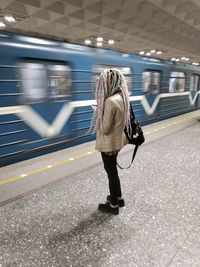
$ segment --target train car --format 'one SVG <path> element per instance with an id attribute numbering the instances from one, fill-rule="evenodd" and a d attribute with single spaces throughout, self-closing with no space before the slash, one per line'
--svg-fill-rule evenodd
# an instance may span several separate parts
<path id="1" fill-rule="evenodd" d="M 0 67 L 0 165 L 2 166 L 82 143 L 93 140 L 95 136 L 88 133 L 92 111 L 91 104 L 95 104 L 95 87 L 96 79 L 103 69 L 111 67 L 117 68 L 126 76 L 130 94 L 130 100 L 138 120 L 143 125 L 195 110 L 200 108 L 199 92 L 199 86 L 200 68 L 188 65 L 183 65 L 151 58 L 108 50 L 89 47 L 73 44 L 2 32 L 0 36 L 0 56 L 1 60 Z"/>

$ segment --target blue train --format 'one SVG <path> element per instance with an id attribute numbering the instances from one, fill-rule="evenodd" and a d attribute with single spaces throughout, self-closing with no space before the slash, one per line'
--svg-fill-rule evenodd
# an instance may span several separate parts
<path id="1" fill-rule="evenodd" d="M 92 140 L 94 136 L 87 134 L 92 114 L 91 104 L 95 104 L 95 85 L 98 74 L 105 68 L 114 67 L 120 69 L 127 78 L 131 102 L 137 118 L 143 125 L 195 110 L 200 108 L 200 84 L 199 80 L 200 74 L 200 68 L 195 66 L 177 64 L 150 58 L 103 49 L 99 49 L 73 44 L 53 41 L 2 32 L 0 36 L 0 160 L 1 166 L 82 143 Z"/>

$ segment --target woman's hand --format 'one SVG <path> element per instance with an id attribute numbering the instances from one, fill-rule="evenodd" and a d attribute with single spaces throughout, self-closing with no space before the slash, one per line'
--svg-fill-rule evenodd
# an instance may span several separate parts
<path id="1" fill-rule="evenodd" d="M 91 105 L 91 107 L 95 112 L 97 108 L 97 106 L 95 105 Z"/>

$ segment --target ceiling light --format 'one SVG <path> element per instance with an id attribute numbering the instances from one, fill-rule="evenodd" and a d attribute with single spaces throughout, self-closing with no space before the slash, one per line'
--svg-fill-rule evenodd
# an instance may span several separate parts
<path id="1" fill-rule="evenodd" d="M 151 54 L 152 53 L 148 52 L 147 51 L 146 56 L 150 56 Z"/>
<path id="2" fill-rule="evenodd" d="M 0 23 L 0 27 L 5 27 L 6 26 L 5 23 L 1 22 Z"/>
<path id="3" fill-rule="evenodd" d="M 154 53 L 157 51 L 154 49 L 149 52 Z"/>
<path id="4" fill-rule="evenodd" d="M 11 22 L 15 22 L 15 18 L 12 16 L 6 16 L 4 17 L 6 21 Z"/>
<path id="5" fill-rule="evenodd" d="M 161 53 L 162 55 L 162 51 L 157 51 L 156 53 L 160 55 Z"/>
<path id="6" fill-rule="evenodd" d="M 101 47 L 102 46 L 102 42 L 97 42 L 97 46 Z"/>
<path id="7" fill-rule="evenodd" d="M 144 51 L 140 51 L 139 55 L 140 53 L 140 55 L 144 55 L 145 52 Z"/>
<path id="8" fill-rule="evenodd" d="M 181 57 L 181 60 L 186 60 L 186 58 L 185 57 Z"/>
<path id="9" fill-rule="evenodd" d="M 171 61 L 175 61 L 177 59 L 175 58 L 171 58 Z"/>
<path id="10" fill-rule="evenodd" d="M 103 37 L 97 37 L 97 42 L 102 42 L 103 41 Z"/>
<path id="11" fill-rule="evenodd" d="M 190 60 L 190 58 L 185 58 L 186 61 Z"/>
<path id="12" fill-rule="evenodd" d="M 90 43 L 91 45 L 91 40 L 87 39 L 86 41 L 85 39 L 85 44 L 89 45 Z"/>
<path id="13" fill-rule="evenodd" d="M 110 40 L 108 40 L 108 44 L 114 44 L 114 40 L 112 39 Z"/>
<path id="14" fill-rule="evenodd" d="M 176 63 L 177 62 L 181 60 L 178 58 L 175 59 Z"/>
<path id="15" fill-rule="evenodd" d="M 196 65 L 196 66 L 200 64 L 196 62 L 193 62 L 192 65 Z"/>

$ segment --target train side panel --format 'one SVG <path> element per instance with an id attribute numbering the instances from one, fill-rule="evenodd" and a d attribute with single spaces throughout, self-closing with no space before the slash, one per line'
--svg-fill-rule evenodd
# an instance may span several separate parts
<path id="1" fill-rule="evenodd" d="M 100 72 L 107 67 L 116 67 L 123 72 L 127 79 L 130 95 L 130 100 L 138 120 L 144 125 L 175 116 L 200 108 L 199 82 L 200 72 L 199 68 L 152 59 L 129 54 L 125 56 L 119 52 L 101 49 L 97 49 L 66 43 L 41 40 L 40 45 L 32 42 L 34 38 L 18 35 L 7 34 L 8 38 L 3 38 L 0 42 L 0 56 L 1 60 L 0 67 L 0 166 L 23 160 L 92 140 L 96 137 L 88 133 L 92 113 L 91 104 L 95 104 L 95 81 Z"/>

